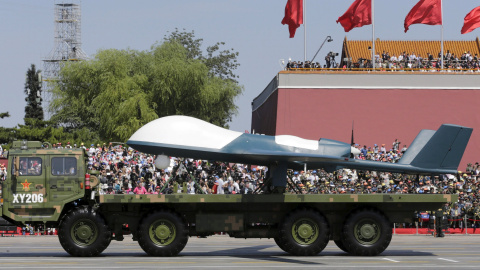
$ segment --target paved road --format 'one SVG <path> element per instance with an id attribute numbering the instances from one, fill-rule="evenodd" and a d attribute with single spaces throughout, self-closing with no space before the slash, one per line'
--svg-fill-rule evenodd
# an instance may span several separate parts
<path id="1" fill-rule="evenodd" d="M 480 236 L 451 235 L 444 238 L 434 238 L 430 236 L 410 236 L 400 235 L 394 237 L 389 247 L 381 256 L 369 257 L 360 257 L 350 256 L 339 250 L 332 241 L 320 255 L 312 257 L 297 257 L 288 255 L 279 249 L 271 239 L 235 239 L 224 236 L 213 236 L 206 239 L 190 238 L 186 247 L 178 257 L 165 258 L 151 257 L 147 256 L 140 247 L 127 236 L 123 242 L 112 241 L 111 245 L 101 256 L 92 258 L 78 258 L 69 256 L 61 247 L 56 236 L 34 236 L 6 237 L 0 238 L 0 269 L 180 269 L 241 269 L 245 268 L 254 269 L 264 268 L 269 269 L 275 268 L 286 269 L 293 267 L 298 269 L 323 268 L 343 269 L 352 267 L 369 269 L 438 268 L 479 268 L 480 262 Z"/>

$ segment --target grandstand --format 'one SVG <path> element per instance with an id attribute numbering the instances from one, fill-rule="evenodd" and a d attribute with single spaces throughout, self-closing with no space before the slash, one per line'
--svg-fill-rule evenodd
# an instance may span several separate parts
<path id="1" fill-rule="evenodd" d="M 407 41 L 405 40 L 383 41 L 377 38 L 375 42 L 375 47 L 376 53 L 380 55 L 384 51 L 389 52 L 391 56 L 395 54 L 397 56 L 404 52 L 409 54 L 413 52 L 417 55 L 421 55 L 425 59 L 428 53 L 432 54 L 437 59 L 441 46 L 440 41 Z M 350 60 L 353 63 L 358 61 L 358 59 L 371 59 L 372 55 L 371 52 L 372 40 L 349 40 L 345 37 L 342 50 L 340 66 L 347 65 Z M 464 52 L 469 52 L 473 55 L 480 55 L 480 41 L 478 37 L 473 41 L 444 41 L 444 52 L 446 55 L 447 51 L 460 57 Z"/>

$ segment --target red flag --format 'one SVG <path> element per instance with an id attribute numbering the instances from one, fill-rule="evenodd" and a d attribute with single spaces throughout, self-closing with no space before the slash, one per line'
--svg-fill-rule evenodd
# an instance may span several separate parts
<path id="1" fill-rule="evenodd" d="M 461 34 L 465 34 L 470 32 L 479 27 L 480 27 L 480 6 L 475 8 L 466 15 L 464 19 L 464 24 L 461 31 Z"/>
<path id="2" fill-rule="evenodd" d="M 409 30 L 409 26 L 412 24 L 442 25 L 441 4 L 441 0 L 420 0 L 411 10 L 408 14 L 405 19 L 404 25 L 405 29 L 405 34 Z"/>
<path id="3" fill-rule="evenodd" d="M 290 38 L 293 38 L 295 34 L 297 28 L 302 24 L 303 24 L 303 0 L 288 0 L 288 1 L 285 8 L 285 15 L 281 23 L 284 25 L 287 24 L 289 25 Z"/>
<path id="4" fill-rule="evenodd" d="M 344 28 L 345 32 L 348 32 L 354 28 L 372 24 L 371 7 L 371 0 L 356 0 L 342 16 L 338 18 L 336 22 L 341 24 Z"/>

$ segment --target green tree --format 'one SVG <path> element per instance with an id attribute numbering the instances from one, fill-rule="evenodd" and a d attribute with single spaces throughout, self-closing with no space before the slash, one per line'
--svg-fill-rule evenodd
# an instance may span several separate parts
<path id="1" fill-rule="evenodd" d="M 196 117 L 220 126 L 225 127 L 237 111 L 234 98 L 243 92 L 243 88 L 232 78 L 236 75 L 218 71 L 218 65 L 228 67 L 228 64 L 216 64 L 209 67 L 198 49 L 200 40 L 195 41 L 193 33 L 180 33 L 176 31 L 172 36 L 190 37 L 193 43 L 192 47 L 185 46 L 175 38 L 166 39 L 162 44 L 156 44 L 146 51 L 109 49 L 100 51 L 95 55 L 94 59 L 75 63 L 69 63 L 60 71 L 60 80 L 54 84 L 51 107 L 53 114 L 51 120 L 69 130 L 88 128 L 102 139 L 108 141 L 116 140 L 125 141 L 141 126 L 159 117 L 181 114 Z M 234 62 L 229 57 L 223 60 Z M 235 68 L 239 65 L 233 64 Z"/>
<path id="2" fill-rule="evenodd" d="M 203 55 L 200 47 L 203 45 L 203 39 L 199 39 L 195 38 L 194 31 L 190 32 L 181 32 L 176 28 L 175 31 L 164 37 L 164 42 L 179 42 L 187 51 L 187 57 L 190 59 L 196 59 L 200 60 L 208 67 L 210 74 L 217 76 L 223 79 L 228 79 L 236 81 L 237 76 L 234 72 L 240 65 L 237 60 L 239 53 L 231 49 L 224 49 L 220 51 L 221 46 L 226 44 L 223 42 L 218 42 L 214 45 L 208 46 L 206 50 L 207 54 Z"/>
<path id="3" fill-rule="evenodd" d="M 80 144 L 80 142 L 92 142 L 99 143 L 100 141 L 96 133 L 91 132 L 88 128 L 84 128 L 72 130 L 67 130 L 63 127 L 59 126 L 55 123 L 51 121 L 46 121 L 35 118 L 25 118 L 25 124 L 23 125 L 19 124 L 17 127 L 11 128 L 0 127 L 0 144 L 6 144 L 8 149 L 13 141 L 18 140 L 26 140 L 46 142 L 55 143 L 60 142 L 65 143 L 70 141 L 72 145 L 75 143 Z M 10 116 L 7 111 L 6 113 L 0 113 L 0 118 L 8 117 Z"/>
<path id="4" fill-rule="evenodd" d="M 24 99 L 27 103 L 25 110 L 25 119 L 31 119 L 44 120 L 44 114 L 42 106 L 41 90 L 42 86 L 40 70 L 36 70 L 36 68 L 33 63 L 26 73 L 26 79 L 24 93 L 28 96 Z"/>
<path id="5" fill-rule="evenodd" d="M 14 133 L 14 129 L 10 128 L 0 127 L 0 144 L 7 144 L 10 140 Z M 2 119 L 6 117 L 10 117 L 9 112 L 3 112 L 5 113 L 0 113 L 0 118 Z"/>
<path id="6" fill-rule="evenodd" d="M 25 140 L 46 142 L 55 143 L 61 142 L 65 144 L 67 142 L 71 142 L 72 146 L 75 143 L 80 144 L 80 142 L 99 142 L 98 136 L 85 128 L 75 130 L 71 132 L 67 131 L 64 127 L 58 126 L 51 121 L 45 121 L 32 118 L 27 118 L 25 125 L 18 125 L 18 127 L 13 130 L 11 141 L 16 140 Z"/>
<path id="7" fill-rule="evenodd" d="M 3 112 L 5 113 L 0 113 L 0 118 L 2 119 L 6 117 L 10 117 L 9 112 Z"/>

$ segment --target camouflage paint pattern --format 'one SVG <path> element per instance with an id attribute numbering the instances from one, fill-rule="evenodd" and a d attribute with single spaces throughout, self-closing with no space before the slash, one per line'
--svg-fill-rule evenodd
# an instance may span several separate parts
<path id="1" fill-rule="evenodd" d="M 196 221 L 196 232 L 231 232 L 244 231 L 244 215 L 240 213 L 236 214 L 231 214 L 197 214 L 195 219 Z"/>

